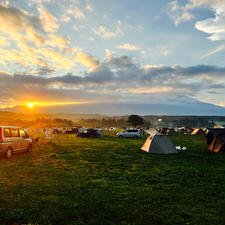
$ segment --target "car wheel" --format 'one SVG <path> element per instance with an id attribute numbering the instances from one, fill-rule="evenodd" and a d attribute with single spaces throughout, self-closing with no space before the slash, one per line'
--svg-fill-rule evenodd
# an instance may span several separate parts
<path id="1" fill-rule="evenodd" d="M 7 159 L 11 158 L 13 154 L 13 150 L 10 148 L 8 148 L 6 152 L 6 157 Z"/>
<path id="2" fill-rule="evenodd" d="M 137 134 L 136 136 L 135 134 L 134 138 L 138 138 Z"/>
<path id="3" fill-rule="evenodd" d="M 32 146 L 33 145 L 29 144 L 27 150 L 27 152 L 31 152 L 32 148 Z"/>
<path id="4" fill-rule="evenodd" d="M 117 137 L 121 138 L 124 136 L 120 135 Z"/>

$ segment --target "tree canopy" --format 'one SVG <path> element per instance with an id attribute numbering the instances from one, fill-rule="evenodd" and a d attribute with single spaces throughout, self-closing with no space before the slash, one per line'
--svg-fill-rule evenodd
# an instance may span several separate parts
<path id="1" fill-rule="evenodd" d="M 143 118 L 137 115 L 130 115 L 128 118 L 127 122 L 130 126 L 131 125 L 135 127 L 139 125 L 143 125 L 145 122 Z"/>

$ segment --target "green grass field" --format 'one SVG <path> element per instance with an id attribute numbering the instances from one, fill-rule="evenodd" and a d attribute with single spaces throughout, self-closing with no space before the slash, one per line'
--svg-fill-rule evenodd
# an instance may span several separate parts
<path id="1" fill-rule="evenodd" d="M 188 151 L 173 155 L 163 155 L 149 154 L 139 150 L 145 139 L 119 139 L 110 137 L 87 139 L 78 138 L 72 135 L 57 135 L 53 141 L 47 144 L 41 143 L 33 148 L 33 152 L 16 155 L 10 160 L 0 159 L 0 225 L 16 224 L 49 225 L 82 225 L 86 224 L 101 225 L 132 225 L 137 224 L 158 225 L 162 224 L 171 225 L 225 225 L 225 155 L 208 152 L 204 137 L 198 136 L 184 136 L 170 137 L 175 145 L 187 146 Z"/>

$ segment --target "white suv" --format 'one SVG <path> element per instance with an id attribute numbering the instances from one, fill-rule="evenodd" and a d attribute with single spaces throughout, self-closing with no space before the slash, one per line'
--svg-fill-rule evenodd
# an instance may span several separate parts
<path id="1" fill-rule="evenodd" d="M 11 158 L 14 152 L 15 153 L 23 151 L 31 151 L 32 149 L 32 139 L 23 128 L 16 127 L 12 126 L 0 126 L 0 154 L 2 154 L 7 158 Z"/>
<path id="2" fill-rule="evenodd" d="M 141 136 L 141 132 L 138 130 L 124 130 L 121 132 L 116 133 L 116 136 L 120 138 L 124 137 L 133 138 L 137 138 Z"/>

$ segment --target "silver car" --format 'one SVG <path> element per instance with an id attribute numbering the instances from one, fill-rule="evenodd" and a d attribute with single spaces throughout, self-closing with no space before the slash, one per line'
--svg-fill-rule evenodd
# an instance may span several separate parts
<path id="1" fill-rule="evenodd" d="M 129 138 L 137 138 L 141 136 L 141 134 L 139 130 L 124 130 L 121 132 L 116 133 L 116 136 L 120 138 L 124 137 Z"/>
<path id="2" fill-rule="evenodd" d="M 7 158 L 11 158 L 13 154 L 18 152 L 25 151 L 31 151 L 32 149 L 32 139 L 27 133 L 25 129 L 17 127 L 11 126 L 0 126 L 0 154 L 2 154 Z"/>

